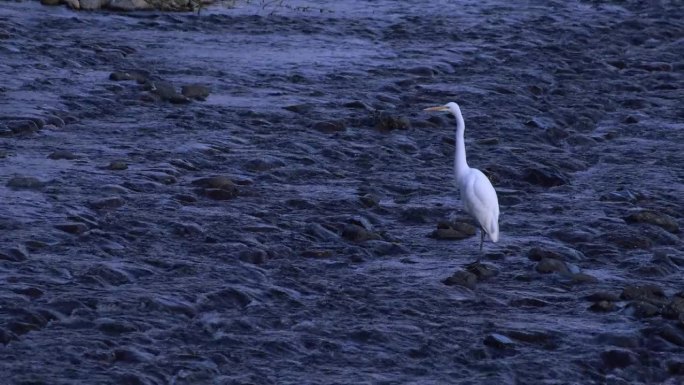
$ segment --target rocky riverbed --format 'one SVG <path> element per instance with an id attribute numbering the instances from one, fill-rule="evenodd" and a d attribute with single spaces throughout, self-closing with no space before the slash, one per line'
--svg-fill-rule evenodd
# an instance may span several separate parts
<path id="1" fill-rule="evenodd" d="M 251 3 L 232 9 L 216 7 L 194 13 L 80 12 L 30 1 L 2 3 L 0 10 L 0 371 L 10 384 L 681 384 L 684 377 L 684 253 L 681 228 L 684 210 L 684 27 L 684 9 L 675 1 L 532 1 L 512 6 L 507 1 L 350 1 L 340 2 L 290 2 L 288 7 Z M 427 115 L 422 108 L 457 100 L 465 114 L 468 160 L 490 177 L 499 194 L 501 241 L 486 244 L 482 264 L 467 265 L 477 257 L 479 239 L 461 205 L 452 179 L 454 121 L 446 115 Z"/>

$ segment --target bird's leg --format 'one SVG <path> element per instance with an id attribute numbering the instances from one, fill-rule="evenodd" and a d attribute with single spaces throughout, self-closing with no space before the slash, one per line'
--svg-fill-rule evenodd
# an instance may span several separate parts
<path id="1" fill-rule="evenodd" d="M 485 236 L 485 232 L 483 228 L 481 226 L 480 231 L 481 235 L 480 247 L 480 251 L 478 255 L 477 262 L 479 263 L 481 259 L 483 252 L 483 245 Z"/>

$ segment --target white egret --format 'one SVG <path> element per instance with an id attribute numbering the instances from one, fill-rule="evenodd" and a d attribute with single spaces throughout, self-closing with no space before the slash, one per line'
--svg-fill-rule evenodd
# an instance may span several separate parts
<path id="1" fill-rule="evenodd" d="M 499 229 L 498 225 L 499 209 L 497 194 L 489 179 L 478 169 L 469 167 L 467 163 L 464 139 L 465 123 L 459 105 L 453 101 L 443 106 L 427 108 L 424 111 L 448 111 L 456 117 L 455 152 L 454 164 L 455 168 L 455 176 L 465 210 L 476 219 L 480 227 L 481 236 L 480 251 L 481 256 L 485 233 L 489 236 L 492 242 L 497 242 L 499 238 Z"/>

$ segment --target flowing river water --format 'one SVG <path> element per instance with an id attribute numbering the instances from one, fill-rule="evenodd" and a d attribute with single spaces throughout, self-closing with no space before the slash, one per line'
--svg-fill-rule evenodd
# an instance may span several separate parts
<path id="1" fill-rule="evenodd" d="M 288 2 L 289 6 L 243 4 L 236 8 L 210 7 L 200 13 L 78 12 L 28 1 L 0 3 L 0 383 L 21 384 L 682 384 L 684 373 L 684 250 L 681 231 L 684 209 L 684 9 L 679 1 L 427 1 L 352 0 L 335 2 Z M 465 114 L 468 163 L 486 172 L 499 193 L 501 241 L 486 243 L 481 265 L 465 266 L 477 258 L 479 238 L 473 235 L 453 182 L 454 120 L 446 115 L 429 115 L 421 109 L 457 100 Z"/>

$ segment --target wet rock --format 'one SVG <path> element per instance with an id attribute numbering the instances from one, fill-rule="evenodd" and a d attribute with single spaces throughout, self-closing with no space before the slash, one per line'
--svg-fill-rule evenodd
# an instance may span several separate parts
<path id="1" fill-rule="evenodd" d="M 532 344 L 543 345 L 549 348 L 553 347 L 554 343 L 554 337 L 550 333 L 542 331 L 529 331 L 513 330 L 506 332 L 506 335 L 511 338 L 516 340 Z"/>
<path id="2" fill-rule="evenodd" d="M 647 223 L 659 226 L 672 233 L 679 233 L 679 226 L 676 220 L 668 215 L 648 210 L 644 210 L 631 214 L 623 219 L 628 223 Z"/>
<path id="3" fill-rule="evenodd" d="M 430 234 L 429 237 L 440 240 L 458 240 L 463 239 L 474 236 L 477 231 L 476 227 L 467 223 L 463 222 L 457 222 L 451 223 L 445 222 L 441 222 L 437 224 L 437 229 Z"/>
<path id="4" fill-rule="evenodd" d="M 118 171 L 125 170 L 128 168 L 128 164 L 124 161 L 117 160 L 119 161 L 112 161 L 107 167 L 107 169 L 112 170 Z"/>
<path id="5" fill-rule="evenodd" d="M 18 294 L 24 295 L 32 299 L 36 299 L 42 297 L 44 294 L 43 290 L 39 289 L 35 287 L 24 287 L 20 288 L 12 289 L 12 291 Z"/>
<path id="6" fill-rule="evenodd" d="M 652 246 L 652 241 L 648 238 L 640 234 L 625 232 L 611 232 L 609 233 L 605 233 L 600 236 L 598 240 L 611 243 L 623 249 L 650 249 Z"/>
<path id="7" fill-rule="evenodd" d="M 671 375 L 676 376 L 684 376 L 684 361 L 673 361 L 668 363 L 668 371 Z M 0 342 L 2 342 L 2 336 L 0 333 Z"/>
<path id="8" fill-rule="evenodd" d="M 616 310 L 617 309 L 616 305 L 612 302 L 610 301 L 602 300 L 592 304 L 589 308 L 590 311 L 599 312 L 611 312 Z"/>
<path id="9" fill-rule="evenodd" d="M 596 301 L 594 302 L 601 301 L 617 301 L 620 299 L 619 295 L 618 295 L 614 293 L 604 291 L 600 291 L 591 294 L 586 297 L 585 298 L 590 301 Z"/>
<path id="10" fill-rule="evenodd" d="M 363 227 L 356 224 L 347 224 L 342 231 L 341 236 L 345 239 L 349 241 L 356 242 L 363 242 L 369 240 L 373 240 L 382 239 L 379 235 L 371 232 L 367 230 Z"/>
<path id="11" fill-rule="evenodd" d="M 611 349 L 601 353 L 601 357 L 603 364 L 606 369 L 623 368 L 627 367 L 633 364 L 635 361 L 634 355 L 630 351 L 622 349 Z"/>
<path id="12" fill-rule="evenodd" d="M 133 80 L 141 84 L 147 81 L 150 75 L 149 72 L 142 70 L 133 70 L 129 71 L 115 71 L 110 74 L 109 79 L 115 81 L 122 81 Z M 111 1 L 110 5 L 116 0 L 109 0 Z"/>
<path id="13" fill-rule="evenodd" d="M 80 5 L 79 0 L 64 0 L 68 7 L 74 9 L 80 9 Z"/>
<path id="14" fill-rule="evenodd" d="M 173 224 L 173 230 L 174 234 L 182 237 L 195 238 L 201 237 L 205 234 L 205 230 L 199 224 L 191 222 L 177 222 Z"/>
<path id="15" fill-rule="evenodd" d="M 302 252 L 300 256 L 307 258 L 312 258 L 316 259 L 327 258 L 333 256 L 334 254 L 332 251 L 328 250 L 313 249 L 309 249 Z"/>
<path id="16" fill-rule="evenodd" d="M 156 81 L 150 81 L 151 92 L 156 95 L 162 100 L 167 101 L 174 104 L 180 104 L 189 103 L 190 99 L 185 96 L 178 93 L 175 88 L 170 82 L 164 81 L 154 80 Z"/>
<path id="17" fill-rule="evenodd" d="M 523 173 L 522 180 L 528 183 L 544 187 L 553 187 L 567 184 L 567 177 L 559 171 L 540 167 L 536 167 L 534 168 L 527 168 Z"/>
<path id="18" fill-rule="evenodd" d="M 201 84 L 190 84 L 188 85 L 183 85 L 181 88 L 181 93 L 186 97 L 192 99 L 204 101 L 209 95 L 211 91 L 209 87 Z"/>
<path id="19" fill-rule="evenodd" d="M 369 193 L 364 195 L 359 198 L 359 200 L 364 206 L 369 208 L 378 206 L 380 202 L 380 197 L 377 195 Z"/>
<path id="20" fill-rule="evenodd" d="M 636 117 L 632 115 L 628 115 L 623 121 L 624 123 L 629 124 L 635 124 L 639 122 L 639 119 Z"/>
<path id="21" fill-rule="evenodd" d="M 57 128 L 62 128 L 66 125 L 65 124 L 64 120 L 57 116 L 48 116 L 45 120 L 46 125 L 44 128 L 48 128 L 46 126 L 48 125 L 52 125 L 56 127 Z"/>
<path id="22" fill-rule="evenodd" d="M 191 195 L 185 194 L 177 194 L 173 197 L 183 204 L 189 204 L 197 202 L 197 198 Z"/>
<path id="23" fill-rule="evenodd" d="M 223 188 L 219 189 L 204 189 L 202 192 L 203 195 L 213 200 L 229 200 L 235 198 L 237 195 L 237 189 L 228 189 Z"/>
<path id="24" fill-rule="evenodd" d="M 110 0 L 107 6 L 108 10 L 109 9 L 120 11 L 150 10 L 154 7 L 145 0 Z"/>
<path id="25" fill-rule="evenodd" d="M 84 224 L 79 222 L 75 222 L 71 223 L 68 223 L 58 224 L 54 227 L 62 231 L 72 234 L 81 234 L 87 231 L 88 227 Z"/>
<path id="26" fill-rule="evenodd" d="M 528 258 L 533 261 L 540 261 L 545 258 L 548 258 L 562 260 L 564 259 L 562 255 L 557 252 L 550 250 L 538 247 L 532 247 L 528 253 Z"/>
<path id="27" fill-rule="evenodd" d="M 21 246 L 16 246 L 18 247 L 11 248 L 5 251 L 0 251 L 0 260 L 3 260 L 13 262 L 21 262 L 27 260 L 29 256 L 28 252 L 25 247 Z"/>
<path id="28" fill-rule="evenodd" d="M 315 130 L 326 133 L 331 133 L 343 131 L 345 130 L 345 123 L 341 121 L 320 121 L 313 124 L 312 127 Z"/>
<path id="29" fill-rule="evenodd" d="M 674 319 L 683 319 L 684 315 L 684 292 L 680 292 L 675 295 L 672 298 L 666 305 L 662 312 L 663 317 Z"/>
<path id="30" fill-rule="evenodd" d="M 598 283 L 599 281 L 597 278 L 591 275 L 585 273 L 579 272 L 580 273 L 576 273 L 572 274 L 571 279 L 571 283 L 574 284 L 587 284 Z"/>
<path id="31" fill-rule="evenodd" d="M 6 345 L 12 341 L 18 339 L 18 336 L 12 332 L 4 328 L 0 328 L 0 343 Z"/>
<path id="32" fill-rule="evenodd" d="M 474 262 L 467 265 L 465 270 L 473 274 L 477 277 L 479 281 L 482 281 L 495 276 L 499 273 L 499 272 L 490 265 L 478 262 Z"/>
<path id="33" fill-rule="evenodd" d="M 673 327 L 669 325 L 664 325 L 657 330 L 657 335 L 658 335 L 665 340 L 675 345 L 680 347 L 684 347 L 684 333 L 681 329 Z"/>
<path id="34" fill-rule="evenodd" d="M 641 346 L 640 336 L 636 334 L 617 334 L 608 332 L 600 334 L 596 337 L 596 341 L 600 344 L 605 345 L 609 345 L 618 347 L 623 348 L 636 348 Z"/>
<path id="35" fill-rule="evenodd" d="M 7 186 L 14 189 L 20 189 L 37 190 L 42 189 L 47 184 L 35 177 L 17 176 L 12 178 L 7 182 Z"/>
<path id="36" fill-rule="evenodd" d="M 223 176 L 214 176 L 210 177 L 205 177 L 197 179 L 191 182 L 192 185 L 205 188 L 219 188 L 230 187 L 234 185 L 233 181 L 227 177 Z"/>
<path id="37" fill-rule="evenodd" d="M 368 240 L 365 246 L 371 248 L 373 254 L 377 256 L 393 256 L 397 255 L 408 254 L 409 250 L 405 247 L 395 242 L 389 242 L 382 240 Z"/>
<path id="38" fill-rule="evenodd" d="M 120 207 L 124 205 L 125 203 L 124 199 L 120 197 L 116 196 L 111 196 L 113 197 L 109 197 L 90 202 L 89 204 L 91 208 L 100 210 L 109 209 L 115 209 Z"/>
<path id="39" fill-rule="evenodd" d="M 566 265 L 561 261 L 557 259 L 551 258 L 542 258 L 540 262 L 535 266 L 535 270 L 540 273 L 545 274 L 557 272 L 558 273 L 568 273 L 569 271 Z"/>
<path id="40" fill-rule="evenodd" d="M 283 107 L 283 109 L 296 113 L 303 114 L 308 112 L 312 110 L 313 106 L 312 105 L 307 103 L 302 103 L 304 104 L 299 104 L 291 105 Z"/>
<path id="41" fill-rule="evenodd" d="M 69 151 L 65 150 L 59 150 L 54 152 L 49 155 L 48 156 L 49 159 L 58 160 L 72 160 L 80 158 L 78 157 L 80 156 L 76 155 Z"/>
<path id="42" fill-rule="evenodd" d="M 451 276 L 443 280 L 444 285 L 453 286 L 455 285 L 465 287 L 471 289 L 475 289 L 477 281 L 477 276 L 470 272 L 463 270 L 457 271 Z"/>
<path id="43" fill-rule="evenodd" d="M 42 0 L 40 1 L 42 5 L 46 5 L 51 6 L 58 5 L 60 4 L 62 0 Z"/>
<path id="44" fill-rule="evenodd" d="M 389 114 L 385 113 L 382 113 L 373 115 L 373 124 L 376 129 L 382 131 L 402 130 L 406 130 L 410 128 L 410 124 L 407 118 L 393 116 Z"/>
<path id="45" fill-rule="evenodd" d="M 623 290 L 620 296 L 621 299 L 626 300 L 641 300 L 661 304 L 665 304 L 666 298 L 664 291 L 659 286 L 652 284 L 643 284 L 641 285 L 627 285 Z"/>
<path id="46" fill-rule="evenodd" d="M 241 261 L 257 265 L 263 264 L 268 258 L 268 254 L 264 250 L 258 249 L 247 249 L 242 251 L 238 253 L 238 257 Z"/>
<path id="47" fill-rule="evenodd" d="M 18 120 L 14 121 L 9 121 L 5 123 L 7 127 L 13 134 L 18 135 L 30 134 L 38 131 L 40 127 L 32 120 Z"/>
<path id="48" fill-rule="evenodd" d="M 343 105 L 344 107 L 358 109 L 362 109 L 370 111 L 374 109 L 363 102 L 356 100 L 357 101 L 348 102 Z"/>
<path id="49" fill-rule="evenodd" d="M 80 9 L 87 10 L 95 10 L 99 9 L 108 4 L 110 0 L 79 0 L 80 8 Z"/>
<path id="50" fill-rule="evenodd" d="M 634 301 L 629 303 L 625 309 L 625 312 L 628 314 L 638 318 L 649 318 L 658 315 L 660 311 L 659 307 L 649 302 L 641 301 Z"/>
<path id="51" fill-rule="evenodd" d="M 153 356 L 149 354 L 136 349 L 130 348 L 121 348 L 119 349 L 115 349 L 113 353 L 113 359 L 115 362 L 132 363 L 142 363 L 147 362 L 153 359 Z"/>
<path id="52" fill-rule="evenodd" d="M 239 191 L 236 185 L 228 178 L 224 176 L 215 176 L 211 177 L 208 177 L 197 179 L 192 182 L 192 185 L 200 187 L 199 193 L 212 199 L 217 200 L 227 200 L 235 198 L 238 195 Z"/>
<path id="53" fill-rule="evenodd" d="M 500 349 L 512 348 L 515 344 L 510 338 L 501 334 L 493 333 L 486 336 L 484 340 L 484 344 L 488 346 Z"/>
<path id="54" fill-rule="evenodd" d="M 427 223 L 428 219 L 427 218 L 431 216 L 430 210 L 426 207 L 406 207 L 401 210 L 400 215 L 400 219 L 405 222 L 414 223 Z M 445 223 L 445 227 L 449 227 L 449 225 Z"/>
<path id="55" fill-rule="evenodd" d="M 40 326 L 36 324 L 27 322 L 15 321 L 10 321 L 7 325 L 8 328 L 12 333 L 20 336 L 29 332 L 34 331 L 40 330 Z"/>
<path id="56" fill-rule="evenodd" d="M 571 135 L 566 131 L 561 128 L 553 126 L 555 127 L 550 127 L 544 130 L 544 134 L 551 144 L 552 144 L 557 146 L 564 142 L 562 141 Z"/>
<path id="57" fill-rule="evenodd" d="M 169 185 L 177 183 L 176 177 L 166 172 L 150 171 L 147 171 L 140 174 L 150 180 L 161 183 L 165 185 Z"/>

